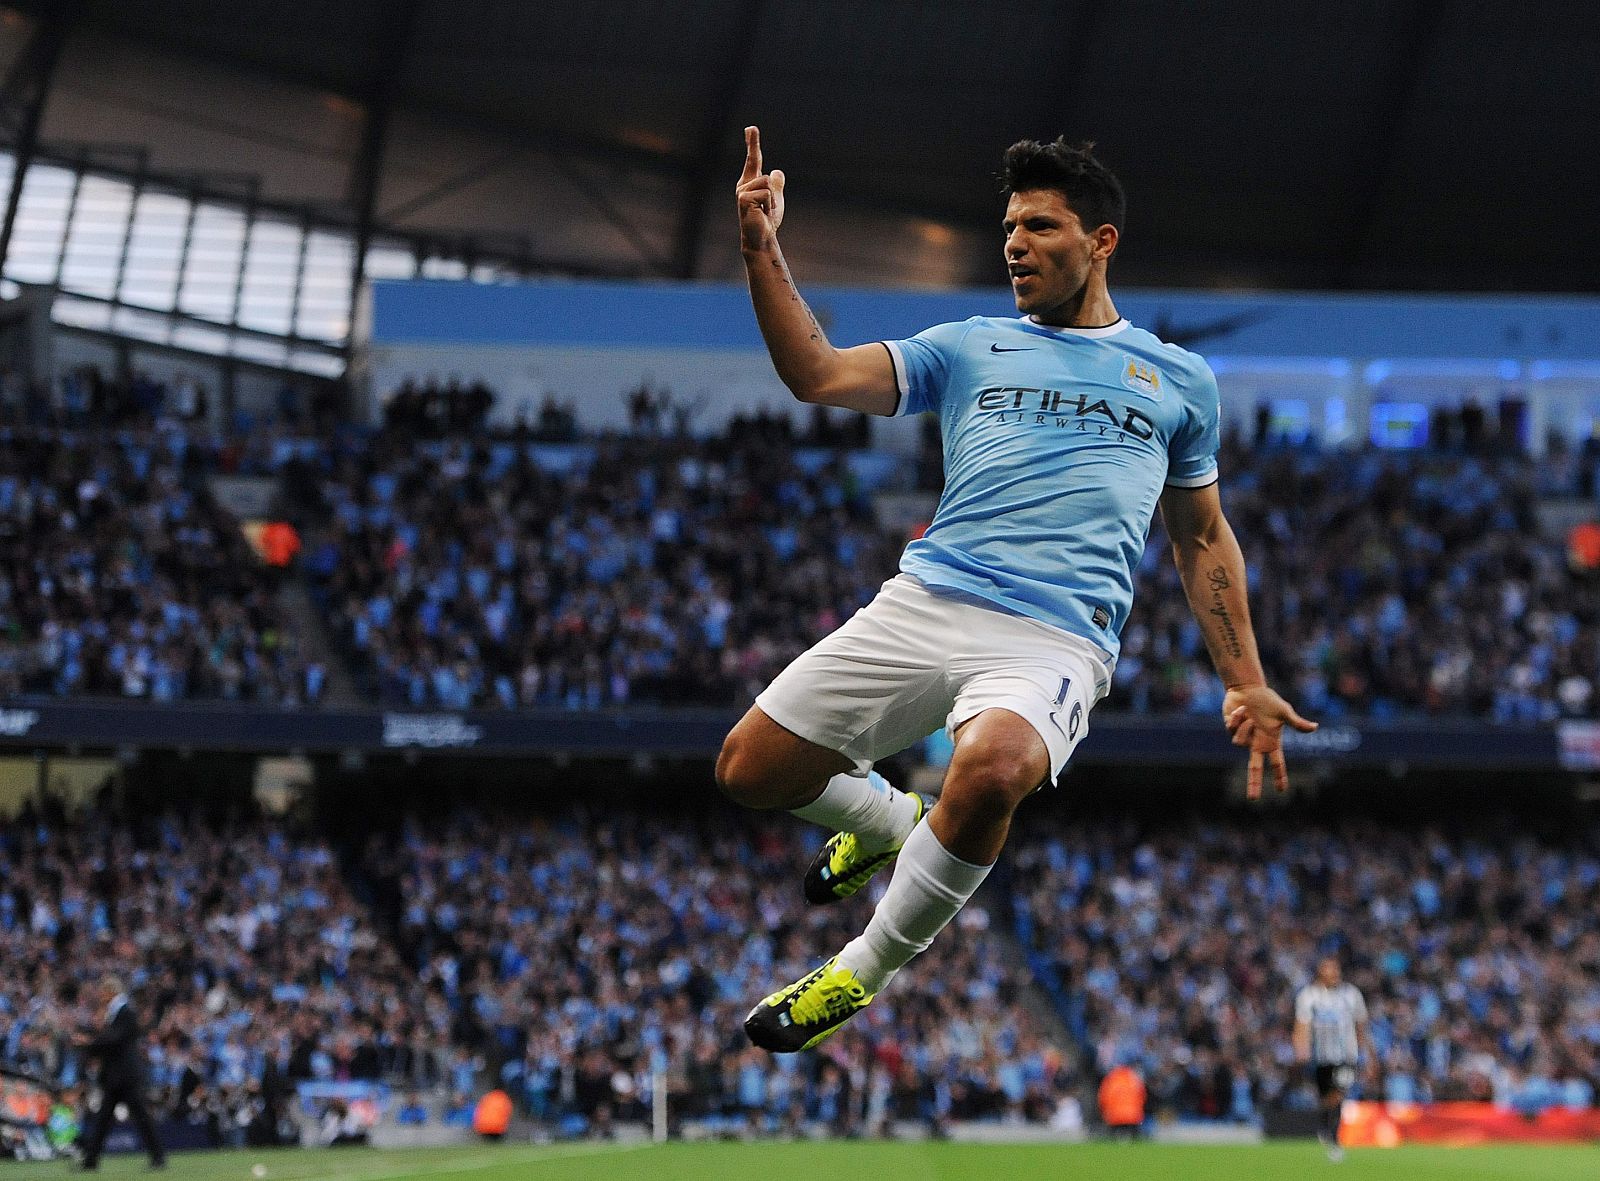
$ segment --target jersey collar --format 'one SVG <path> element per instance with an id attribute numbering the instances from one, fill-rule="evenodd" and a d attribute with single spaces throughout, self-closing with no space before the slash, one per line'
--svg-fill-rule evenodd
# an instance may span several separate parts
<path id="1" fill-rule="evenodd" d="M 1095 339 L 1113 336 L 1132 326 L 1124 316 L 1108 326 L 1083 328 L 1046 325 L 1037 322 L 1032 315 L 1020 317 L 1021 322 L 1025 327 L 1054 334 L 1074 336 Z"/>

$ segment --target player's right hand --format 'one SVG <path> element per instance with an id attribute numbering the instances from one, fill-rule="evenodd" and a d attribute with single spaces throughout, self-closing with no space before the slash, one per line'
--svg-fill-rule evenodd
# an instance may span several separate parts
<path id="1" fill-rule="evenodd" d="M 785 177 L 781 169 L 763 174 L 759 130 L 756 126 L 745 127 L 746 156 L 743 170 L 736 191 L 742 246 L 747 252 L 770 248 L 776 242 L 776 235 L 783 218 Z"/>
<path id="2" fill-rule="evenodd" d="M 1302 718 L 1291 705 L 1265 684 L 1239 686 L 1228 689 L 1223 702 L 1223 718 L 1233 744 L 1250 749 L 1247 771 L 1246 797 L 1250 800 L 1260 799 L 1262 789 L 1264 764 L 1270 763 L 1276 789 L 1280 793 L 1287 792 L 1289 784 L 1287 768 L 1281 746 L 1281 735 L 1285 724 L 1302 733 L 1314 732 L 1319 724 Z"/>

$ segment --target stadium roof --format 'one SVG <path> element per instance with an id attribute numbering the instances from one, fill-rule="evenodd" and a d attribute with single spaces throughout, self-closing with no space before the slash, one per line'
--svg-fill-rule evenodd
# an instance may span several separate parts
<path id="1" fill-rule="evenodd" d="M 449 239 L 470 238 L 534 264 L 594 274 L 731 277 L 738 272 L 730 204 L 745 122 L 761 123 L 769 162 L 790 175 L 787 245 L 802 280 L 882 284 L 1000 283 L 996 171 L 1000 149 L 1019 136 L 1093 137 L 1130 192 L 1129 226 L 1116 277 L 1152 285 L 1600 291 L 1600 235 L 1594 232 L 1593 154 L 1600 121 L 1600 4 L 1537 2 L 1510 10 L 1489 0 L 1341 0 L 1325 5 L 1085 0 L 618 0 L 602 5 L 486 0 L 282 0 L 220 4 L 205 0 L 3 0 L 15 11 L 0 29 L 0 70 L 16 55 L 17 35 L 57 18 L 70 22 L 39 133 L 45 145 L 110 142 L 141 147 L 151 173 L 255 173 L 262 201 L 314 206 L 352 224 L 370 192 L 376 225 Z"/>

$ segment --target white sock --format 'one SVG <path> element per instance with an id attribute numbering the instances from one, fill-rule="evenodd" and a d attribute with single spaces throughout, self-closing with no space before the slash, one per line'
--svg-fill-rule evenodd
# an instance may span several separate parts
<path id="1" fill-rule="evenodd" d="M 896 789 L 874 770 L 865 775 L 839 774 L 830 779 L 817 799 L 804 807 L 793 810 L 791 814 L 837 831 L 854 833 L 869 852 L 891 847 L 905 840 L 917 820 L 918 803 L 911 794 Z"/>
<path id="2" fill-rule="evenodd" d="M 993 865 L 974 865 L 955 857 L 944 848 L 925 819 L 916 826 L 899 852 L 892 879 L 864 933 L 846 945 L 837 957 L 842 965 L 851 969 L 871 994 L 880 991 L 900 968 L 925 949 L 973 895 Z"/>

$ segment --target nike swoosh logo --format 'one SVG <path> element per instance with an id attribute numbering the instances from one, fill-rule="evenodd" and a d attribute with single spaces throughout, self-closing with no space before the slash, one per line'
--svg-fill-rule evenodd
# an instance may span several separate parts
<path id="1" fill-rule="evenodd" d="M 990 349 L 991 353 L 1001 353 L 1021 351 L 1038 351 L 1034 348 L 1030 347 L 1009 348 L 1002 347 L 997 344 L 991 344 Z"/>

